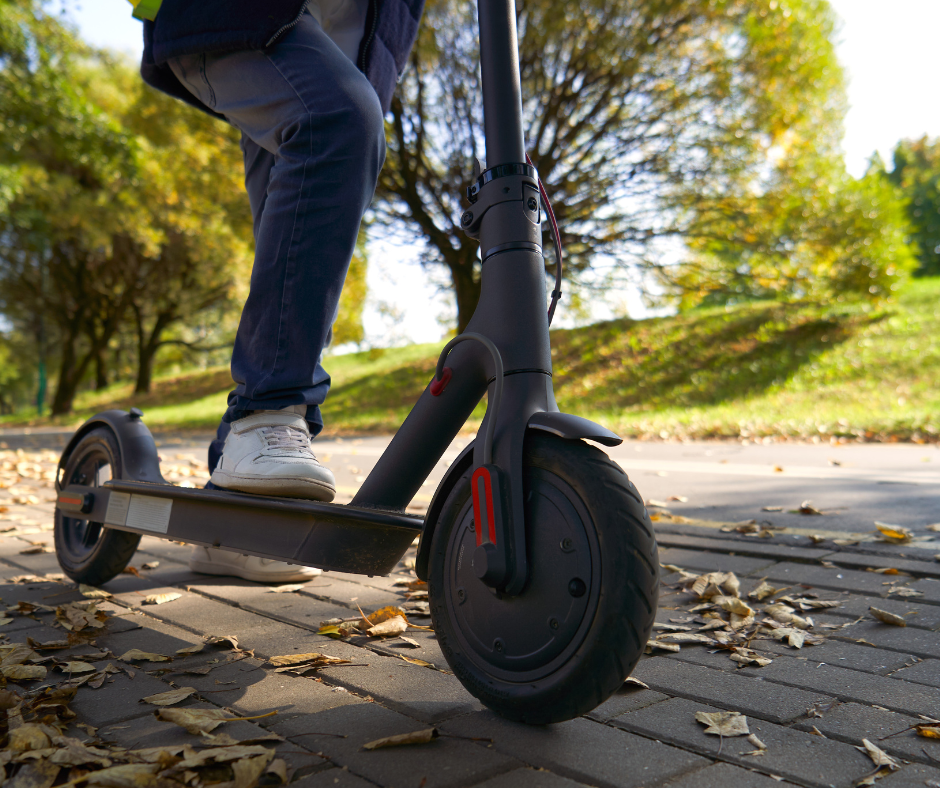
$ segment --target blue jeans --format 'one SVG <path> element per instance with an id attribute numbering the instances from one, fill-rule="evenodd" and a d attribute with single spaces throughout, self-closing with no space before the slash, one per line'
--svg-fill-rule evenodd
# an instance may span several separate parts
<path id="1" fill-rule="evenodd" d="M 385 156 L 384 123 L 379 99 L 367 79 L 327 36 L 309 12 L 270 50 L 191 55 L 172 59 L 168 64 L 182 84 L 206 105 L 227 118 L 242 134 L 246 185 L 253 215 L 256 250 L 248 297 L 238 326 L 231 367 L 235 388 L 228 397 L 228 407 L 209 452 L 210 470 L 214 469 L 231 422 L 249 411 L 305 404 L 312 435 L 318 434 L 323 425 L 319 409 L 327 394 L 331 380 L 319 361 L 328 342 L 361 220 L 370 203 Z"/>

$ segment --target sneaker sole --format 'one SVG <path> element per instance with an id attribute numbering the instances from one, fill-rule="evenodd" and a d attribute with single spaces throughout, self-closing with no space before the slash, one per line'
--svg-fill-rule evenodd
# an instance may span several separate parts
<path id="1" fill-rule="evenodd" d="M 190 560 L 189 565 L 190 570 L 201 574 L 236 577 L 255 582 L 264 583 L 282 583 L 299 582 L 312 579 L 321 574 L 321 570 L 314 568 L 310 568 L 305 572 L 298 572 L 294 574 L 257 572 L 241 569 L 237 567 L 225 567 L 219 564 L 195 560 Z"/>
<path id="2" fill-rule="evenodd" d="M 259 495 L 296 498 L 326 502 L 331 502 L 335 497 L 335 488 L 324 482 L 314 480 L 291 478 L 263 478 L 243 476 L 235 476 L 224 472 L 216 471 L 211 475 L 211 484 L 223 489 Z"/>

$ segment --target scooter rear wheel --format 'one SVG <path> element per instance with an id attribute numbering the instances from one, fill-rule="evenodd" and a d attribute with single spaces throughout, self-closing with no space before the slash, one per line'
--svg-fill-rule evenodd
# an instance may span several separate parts
<path id="1" fill-rule="evenodd" d="M 136 550 L 140 540 L 140 535 L 107 528 L 101 523 L 70 516 L 58 508 L 55 513 L 54 538 L 58 562 L 66 575 L 77 582 L 98 586 L 112 579 L 125 568 Z M 63 489 L 72 483 L 96 487 L 113 478 L 121 478 L 123 469 L 120 447 L 114 433 L 108 427 L 97 427 L 83 436 L 67 458 L 63 475 L 56 488 Z"/>
<path id="2" fill-rule="evenodd" d="M 571 719 L 595 708 L 621 686 L 643 653 L 653 625 L 658 597 L 658 556 L 652 525 L 638 493 L 623 471 L 602 452 L 584 443 L 530 431 L 526 439 L 524 468 L 529 578 L 520 596 L 501 596 L 478 580 L 471 565 L 475 544 L 469 470 L 456 482 L 445 503 L 433 537 L 430 560 L 429 592 L 432 620 L 445 658 L 465 687 L 489 708 L 511 719 L 539 725 Z"/>

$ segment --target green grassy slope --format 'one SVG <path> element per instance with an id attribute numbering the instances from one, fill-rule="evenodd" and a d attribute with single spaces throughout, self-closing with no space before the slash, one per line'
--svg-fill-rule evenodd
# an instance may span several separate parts
<path id="1" fill-rule="evenodd" d="M 863 436 L 883 440 L 934 440 L 940 432 L 940 304 L 940 279 L 912 282 L 893 304 L 875 309 L 863 304 L 808 305 L 764 303 L 698 310 L 672 317 L 640 321 L 618 320 L 552 333 L 556 393 L 561 409 L 597 419 L 626 436 L 653 437 Z M 324 414 L 328 432 L 378 432 L 395 430 L 432 375 L 439 345 L 433 344 L 329 358 L 326 365 L 335 380 Z M 105 407 L 141 406 L 151 427 L 212 428 L 224 408 L 230 381 L 227 370 L 218 368 L 157 381 L 150 396 L 133 396 L 129 384 L 79 396 L 75 415 L 61 423 L 72 423 Z M 27 421 L 22 416 L 2 419 L 6 425 Z"/>

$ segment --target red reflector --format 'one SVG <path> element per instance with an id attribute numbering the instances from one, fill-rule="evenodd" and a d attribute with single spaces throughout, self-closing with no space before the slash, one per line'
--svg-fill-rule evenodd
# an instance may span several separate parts
<path id="1" fill-rule="evenodd" d="M 477 547 L 483 543 L 484 527 L 488 535 L 488 541 L 496 545 L 496 535 L 495 516 L 491 475 L 488 468 L 481 466 L 471 475 L 471 486 Z"/>
<path id="2" fill-rule="evenodd" d="M 74 498 L 63 496 L 59 496 L 57 500 L 60 503 L 75 505 L 80 505 L 84 503 L 83 498 Z"/>
<path id="3" fill-rule="evenodd" d="M 443 393 L 452 377 L 453 373 L 451 368 L 445 367 L 443 370 L 442 375 L 440 379 L 434 378 L 430 385 L 430 391 L 432 395 L 436 397 Z"/>

